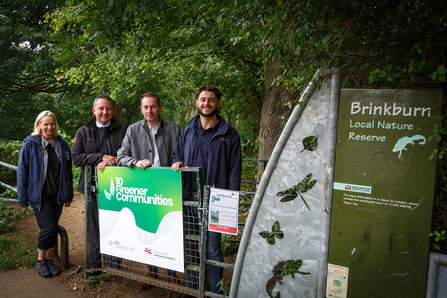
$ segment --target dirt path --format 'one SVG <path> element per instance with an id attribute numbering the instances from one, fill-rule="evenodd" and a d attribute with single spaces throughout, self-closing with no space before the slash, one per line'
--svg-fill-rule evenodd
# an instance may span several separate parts
<path id="1" fill-rule="evenodd" d="M 46 279 L 38 277 L 34 269 L 26 269 L 24 270 L 17 270 L 6 272 L 0 272 L 0 284 L 2 285 L 2 289 L 0 293 L 0 297 L 25 297 L 29 298 L 52 297 L 88 297 L 81 295 L 82 293 L 71 290 L 67 287 L 62 286 L 55 283 L 49 278 Z"/>

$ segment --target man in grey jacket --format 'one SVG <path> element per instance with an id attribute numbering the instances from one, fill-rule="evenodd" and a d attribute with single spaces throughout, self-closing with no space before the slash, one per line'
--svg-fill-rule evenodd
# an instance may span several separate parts
<path id="1" fill-rule="evenodd" d="M 162 107 L 158 95 L 152 92 L 149 92 L 142 95 L 140 109 L 145 119 L 130 125 L 127 131 L 121 147 L 118 151 L 117 162 L 118 166 L 137 167 L 143 169 L 154 166 L 161 167 L 170 167 L 173 161 L 172 152 L 175 146 L 180 133 L 180 129 L 178 125 L 170 121 L 161 119 L 160 114 Z"/>
<path id="2" fill-rule="evenodd" d="M 142 95 L 140 109 L 145 119 L 144 119 L 129 126 L 121 146 L 117 153 L 117 162 L 118 166 L 137 167 L 143 169 L 150 167 L 171 167 L 173 160 L 172 153 L 180 133 L 180 129 L 178 125 L 170 121 L 161 119 L 160 114 L 162 107 L 159 96 L 151 91 Z M 157 278 L 158 268 L 153 266 L 148 265 L 150 277 Z M 178 283 L 174 272 L 168 270 L 168 282 Z M 140 289 L 147 289 L 151 286 L 144 283 L 140 283 Z"/>

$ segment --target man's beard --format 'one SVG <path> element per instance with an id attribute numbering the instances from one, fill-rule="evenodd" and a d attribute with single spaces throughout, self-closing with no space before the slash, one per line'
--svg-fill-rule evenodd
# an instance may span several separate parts
<path id="1" fill-rule="evenodd" d="M 218 109 L 218 108 L 213 109 L 209 114 L 206 114 L 202 113 L 202 111 L 198 108 L 196 106 L 197 112 L 197 113 L 204 117 L 213 117 L 216 113 L 217 115 Z"/>

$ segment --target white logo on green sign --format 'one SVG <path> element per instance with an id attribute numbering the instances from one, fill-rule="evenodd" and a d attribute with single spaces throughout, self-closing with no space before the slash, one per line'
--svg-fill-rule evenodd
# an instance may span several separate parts
<path id="1" fill-rule="evenodd" d="M 110 193 L 105 188 L 104 191 L 105 197 L 109 200 L 116 194 L 115 198 L 119 201 L 137 203 L 152 204 L 156 205 L 173 206 L 173 198 L 163 198 L 163 194 L 155 194 L 152 196 L 148 196 L 148 188 L 142 187 L 129 187 L 123 186 L 123 177 L 115 177 L 116 187 L 114 183 L 112 178 L 110 178 Z"/>
<path id="2" fill-rule="evenodd" d="M 414 135 L 413 137 L 409 137 L 405 136 L 399 139 L 392 150 L 392 152 L 399 152 L 399 156 L 398 157 L 399 159 L 402 153 L 402 150 L 407 150 L 406 147 L 409 144 L 414 145 L 414 141 L 420 141 L 419 144 L 422 145 L 426 143 L 426 139 L 424 136 L 420 135 Z"/>

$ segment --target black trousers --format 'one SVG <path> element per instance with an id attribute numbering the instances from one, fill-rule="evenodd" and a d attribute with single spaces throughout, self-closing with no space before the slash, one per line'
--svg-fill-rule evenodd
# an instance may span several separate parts
<path id="1" fill-rule="evenodd" d="M 56 242 L 57 238 L 57 232 L 58 222 L 62 212 L 63 204 L 57 204 L 57 195 L 51 196 L 47 196 L 42 193 L 41 200 L 41 206 L 40 210 L 37 208 L 33 207 L 37 223 L 40 229 L 38 240 L 38 248 L 42 250 L 46 250 L 55 247 Z"/>

